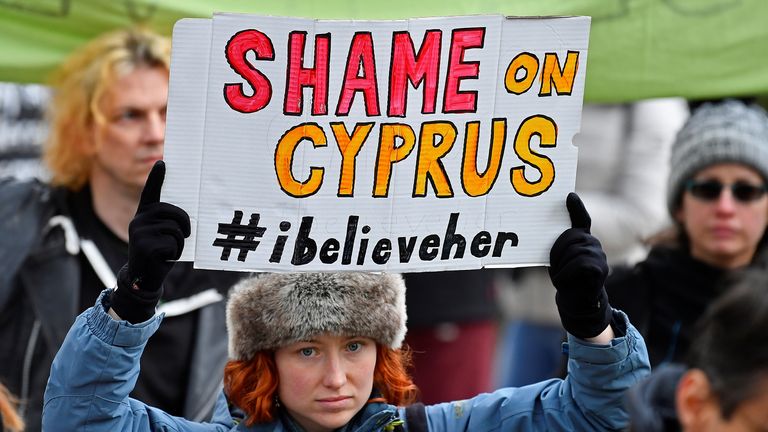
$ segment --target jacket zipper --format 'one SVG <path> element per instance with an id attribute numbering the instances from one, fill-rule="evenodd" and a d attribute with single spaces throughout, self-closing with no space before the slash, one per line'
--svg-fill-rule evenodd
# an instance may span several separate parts
<path id="1" fill-rule="evenodd" d="M 37 343 L 41 326 L 40 320 L 36 319 L 33 326 L 25 353 L 22 375 L 22 380 L 19 410 L 20 417 L 24 418 L 29 399 L 30 377 L 32 360 L 34 353 L 34 349 Z"/>

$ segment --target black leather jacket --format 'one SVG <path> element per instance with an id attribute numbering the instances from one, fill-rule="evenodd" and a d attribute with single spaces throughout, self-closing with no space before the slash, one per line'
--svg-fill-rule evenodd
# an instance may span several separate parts
<path id="1" fill-rule="evenodd" d="M 0 180 L 0 379 L 21 401 L 20 411 L 27 424 L 27 431 L 40 431 L 43 396 L 53 358 L 76 317 L 80 287 L 79 239 L 73 229 L 67 227 L 66 218 L 58 217 L 65 208 L 63 194 L 40 182 L 31 181 Z M 220 390 L 224 365 L 227 358 L 227 341 L 225 323 L 225 303 L 223 299 L 199 308 L 186 399 L 184 417 L 201 421 L 209 418 Z M 238 276 L 231 274 L 224 276 L 218 290 L 224 293 Z M 191 266 L 177 266 L 169 276 L 190 271 Z M 207 277 L 205 283 L 214 283 L 214 278 Z"/>

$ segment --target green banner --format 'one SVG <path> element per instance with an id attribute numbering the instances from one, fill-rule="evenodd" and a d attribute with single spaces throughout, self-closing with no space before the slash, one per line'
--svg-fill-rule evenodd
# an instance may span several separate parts
<path id="1" fill-rule="evenodd" d="M 183 17 L 210 17 L 215 12 L 237 12 L 330 19 L 395 19 L 416 17 L 482 14 L 500 14 L 522 16 L 560 15 L 587 15 L 592 17 L 585 100 L 589 102 L 615 102 L 665 96 L 681 96 L 693 99 L 767 94 L 768 87 L 768 0 L 480 0 L 453 2 L 441 0 L 388 0 L 381 2 L 366 0 L 285 0 L 279 1 L 233 0 L 0 0 L 0 81 L 44 82 L 47 75 L 67 53 L 101 32 L 141 22 L 158 31 L 170 34 L 174 21 Z"/>

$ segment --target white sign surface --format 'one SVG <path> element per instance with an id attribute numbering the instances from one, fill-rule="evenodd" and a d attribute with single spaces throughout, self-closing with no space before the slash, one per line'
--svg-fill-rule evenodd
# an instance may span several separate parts
<path id="1" fill-rule="evenodd" d="M 564 203 L 575 182 L 577 150 L 570 142 L 579 129 L 590 22 L 588 17 L 538 18 L 507 18 L 500 16 L 429 18 L 395 21 L 333 21 L 218 13 L 211 19 L 181 20 L 174 31 L 166 152 L 168 174 L 162 198 L 190 212 L 195 232 L 186 245 L 185 258 L 195 260 L 195 267 L 251 271 L 425 271 L 547 264 L 550 244 L 570 224 Z"/>

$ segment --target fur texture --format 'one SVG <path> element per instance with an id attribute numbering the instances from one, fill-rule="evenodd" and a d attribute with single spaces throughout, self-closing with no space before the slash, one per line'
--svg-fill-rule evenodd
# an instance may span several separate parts
<path id="1" fill-rule="evenodd" d="M 401 275 L 377 273 L 274 273 L 260 275 L 246 279 L 234 286 L 230 294 L 227 306 L 227 323 L 229 339 L 229 357 L 233 360 L 248 360 L 261 350 L 274 349 L 324 333 L 368 337 L 384 345 L 394 348 L 400 348 L 406 332 L 405 285 Z"/>

